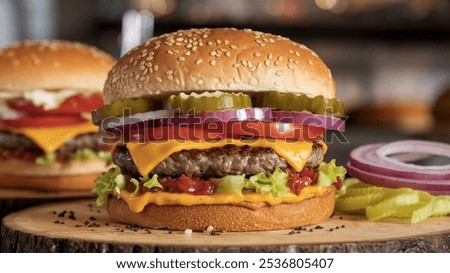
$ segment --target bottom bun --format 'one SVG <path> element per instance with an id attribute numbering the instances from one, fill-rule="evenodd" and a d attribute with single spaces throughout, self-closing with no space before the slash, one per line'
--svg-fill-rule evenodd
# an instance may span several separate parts
<path id="1" fill-rule="evenodd" d="M 87 191 L 92 190 L 95 186 L 95 180 L 101 173 L 97 173 L 95 174 L 82 175 L 60 176 L 51 176 L 45 177 L 41 176 L 37 177 L 30 177 L 10 175 L 2 175 L 0 178 L 0 187 L 6 188 L 23 189 L 29 189 L 47 191 Z"/>
<path id="2" fill-rule="evenodd" d="M 289 229 L 294 227 L 314 225 L 324 221 L 332 215 L 334 208 L 335 201 L 334 192 L 334 187 L 330 186 L 324 195 L 318 196 L 295 203 L 285 203 L 274 206 L 264 206 L 256 210 L 237 205 L 196 205 L 190 206 L 172 205 L 159 206 L 154 204 L 148 204 L 141 213 L 135 213 L 131 211 L 126 202 L 121 199 L 110 196 L 108 199 L 107 206 L 108 213 L 111 219 L 118 222 L 152 228 L 167 228 L 171 230 L 182 230 L 191 229 L 197 231 L 202 231 L 210 225 L 216 230 L 225 231 L 255 231 Z"/>

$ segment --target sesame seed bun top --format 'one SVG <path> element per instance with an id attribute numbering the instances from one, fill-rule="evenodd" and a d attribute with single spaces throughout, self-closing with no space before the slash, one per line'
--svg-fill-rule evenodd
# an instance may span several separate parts
<path id="1" fill-rule="evenodd" d="M 153 38 L 132 50 L 119 60 L 110 72 L 104 86 L 104 97 L 105 103 L 109 104 L 117 100 L 147 96 L 165 96 L 182 92 L 216 91 L 214 90 L 247 92 L 270 91 L 288 92 L 305 94 L 311 97 L 322 95 L 327 98 L 335 98 L 335 84 L 330 71 L 317 54 L 303 45 L 280 36 L 253 31 L 248 29 L 240 30 L 229 28 L 219 28 L 215 29 L 200 29 L 182 30 Z"/>
<path id="2" fill-rule="evenodd" d="M 0 49 L 0 91 L 17 92 L 39 89 L 55 90 L 59 89 L 102 90 L 108 72 L 114 64 L 114 59 L 109 55 L 93 47 L 84 44 L 62 41 L 26 41 L 24 42 L 16 43 L 4 48 Z"/>

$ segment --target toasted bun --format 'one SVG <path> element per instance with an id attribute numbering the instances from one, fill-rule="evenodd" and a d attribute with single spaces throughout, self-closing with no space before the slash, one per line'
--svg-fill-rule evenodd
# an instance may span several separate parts
<path id="1" fill-rule="evenodd" d="M 248 30 L 240 30 L 229 28 L 219 28 L 217 29 L 199 29 L 183 30 L 153 38 L 145 43 L 135 48 L 120 59 L 110 72 L 104 86 L 104 99 L 107 104 L 117 100 L 147 96 L 167 96 L 178 92 L 213 91 L 217 90 L 249 92 L 268 91 L 288 92 L 305 94 L 311 97 L 322 95 L 327 98 L 335 98 L 335 85 L 329 69 L 315 53 L 303 45 L 279 36 Z"/>
<path id="2" fill-rule="evenodd" d="M 216 230 L 229 231 L 249 231 L 270 230 L 287 229 L 302 226 L 313 225 L 324 221 L 330 217 L 334 209 L 334 187 L 330 186 L 327 191 L 323 195 L 304 200 L 298 203 L 286 203 L 274 206 L 263 206 L 258 209 L 251 209 L 244 206 L 234 205 L 195 205 L 191 206 L 171 205 L 160 206 L 152 204 L 147 205 L 141 213 L 133 213 L 129 208 L 127 203 L 121 199 L 110 196 L 107 203 L 108 214 L 112 220 L 129 224 L 133 224 L 145 227 L 156 228 L 168 228 L 172 230 L 181 230 L 190 229 L 198 231 L 204 230 L 207 226 L 213 226 Z"/>
<path id="3" fill-rule="evenodd" d="M 0 187 L 11 188 L 21 188 L 53 191 L 72 190 L 82 190 L 93 189 L 95 178 L 107 169 L 104 162 L 99 160 L 75 161 L 68 163 L 61 163 L 57 162 L 42 166 L 29 161 L 12 158 L 8 159 L 0 160 Z"/>
<path id="4" fill-rule="evenodd" d="M 0 91 L 16 92 L 19 93 L 23 91 L 37 89 L 46 89 L 50 90 L 67 88 L 85 90 L 102 90 L 104 82 L 108 72 L 114 63 L 113 57 L 93 47 L 78 43 L 58 41 L 28 41 L 14 44 L 6 48 L 0 49 Z"/>

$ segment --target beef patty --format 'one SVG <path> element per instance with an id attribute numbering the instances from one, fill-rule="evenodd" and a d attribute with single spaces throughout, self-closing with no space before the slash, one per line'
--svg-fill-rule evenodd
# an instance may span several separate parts
<path id="1" fill-rule="evenodd" d="M 183 174 L 193 177 L 221 177 L 227 175 L 241 175 L 239 174 L 253 175 L 261 172 L 268 173 L 273 172 L 277 166 L 283 170 L 289 167 L 288 163 L 271 148 L 262 148 L 246 146 L 239 147 L 234 145 L 227 145 L 221 148 L 213 148 L 205 150 L 184 150 L 173 154 L 157 165 L 150 173 L 165 176 L 179 176 Z M 122 172 L 135 177 L 139 177 L 139 172 L 131 157 L 130 153 L 125 146 L 117 146 L 113 154 L 113 162 L 121 168 Z M 311 154 L 307 161 L 306 165 L 315 168 L 323 161 L 323 149 L 320 144 L 315 143 Z"/>

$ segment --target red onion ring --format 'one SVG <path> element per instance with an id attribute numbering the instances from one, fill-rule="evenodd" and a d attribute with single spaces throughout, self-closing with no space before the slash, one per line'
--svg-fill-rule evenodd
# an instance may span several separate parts
<path id="1" fill-rule="evenodd" d="M 426 191 L 432 194 L 439 195 L 446 195 L 450 194 L 450 184 L 448 180 L 441 180 L 419 179 L 398 178 L 390 176 L 369 172 L 356 168 L 349 162 L 346 167 L 348 174 L 359 179 L 364 182 L 378 186 L 389 188 L 398 188 L 405 187 Z"/>
<path id="2" fill-rule="evenodd" d="M 274 117 L 277 122 L 288 123 L 295 123 L 313 126 L 327 129 L 331 130 L 335 130 L 343 132 L 345 131 L 345 120 L 340 118 L 325 116 L 327 115 L 321 115 L 304 112 L 279 111 L 278 111 L 274 111 L 273 114 Z"/>
<path id="3" fill-rule="evenodd" d="M 242 109 L 233 109 L 221 111 L 200 113 L 190 115 L 180 116 L 176 116 L 163 119 L 163 125 L 178 125 L 182 124 L 186 125 L 195 124 L 200 124 L 215 123 L 219 122 L 224 123 L 232 121 L 273 121 L 272 110 L 269 108 L 244 108 Z"/>
<path id="4" fill-rule="evenodd" d="M 358 178 L 365 182 L 376 185 L 391 188 L 408 187 L 421 190 L 425 190 L 434 194 L 450 194 L 450 164 L 439 166 L 421 166 L 400 161 L 396 158 L 387 156 L 401 153 L 414 155 L 421 154 L 437 155 L 450 157 L 450 145 L 436 142 L 411 140 L 387 143 L 364 145 L 353 150 L 350 155 L 350 160 L 347 166 L 349 175 Z"/>

